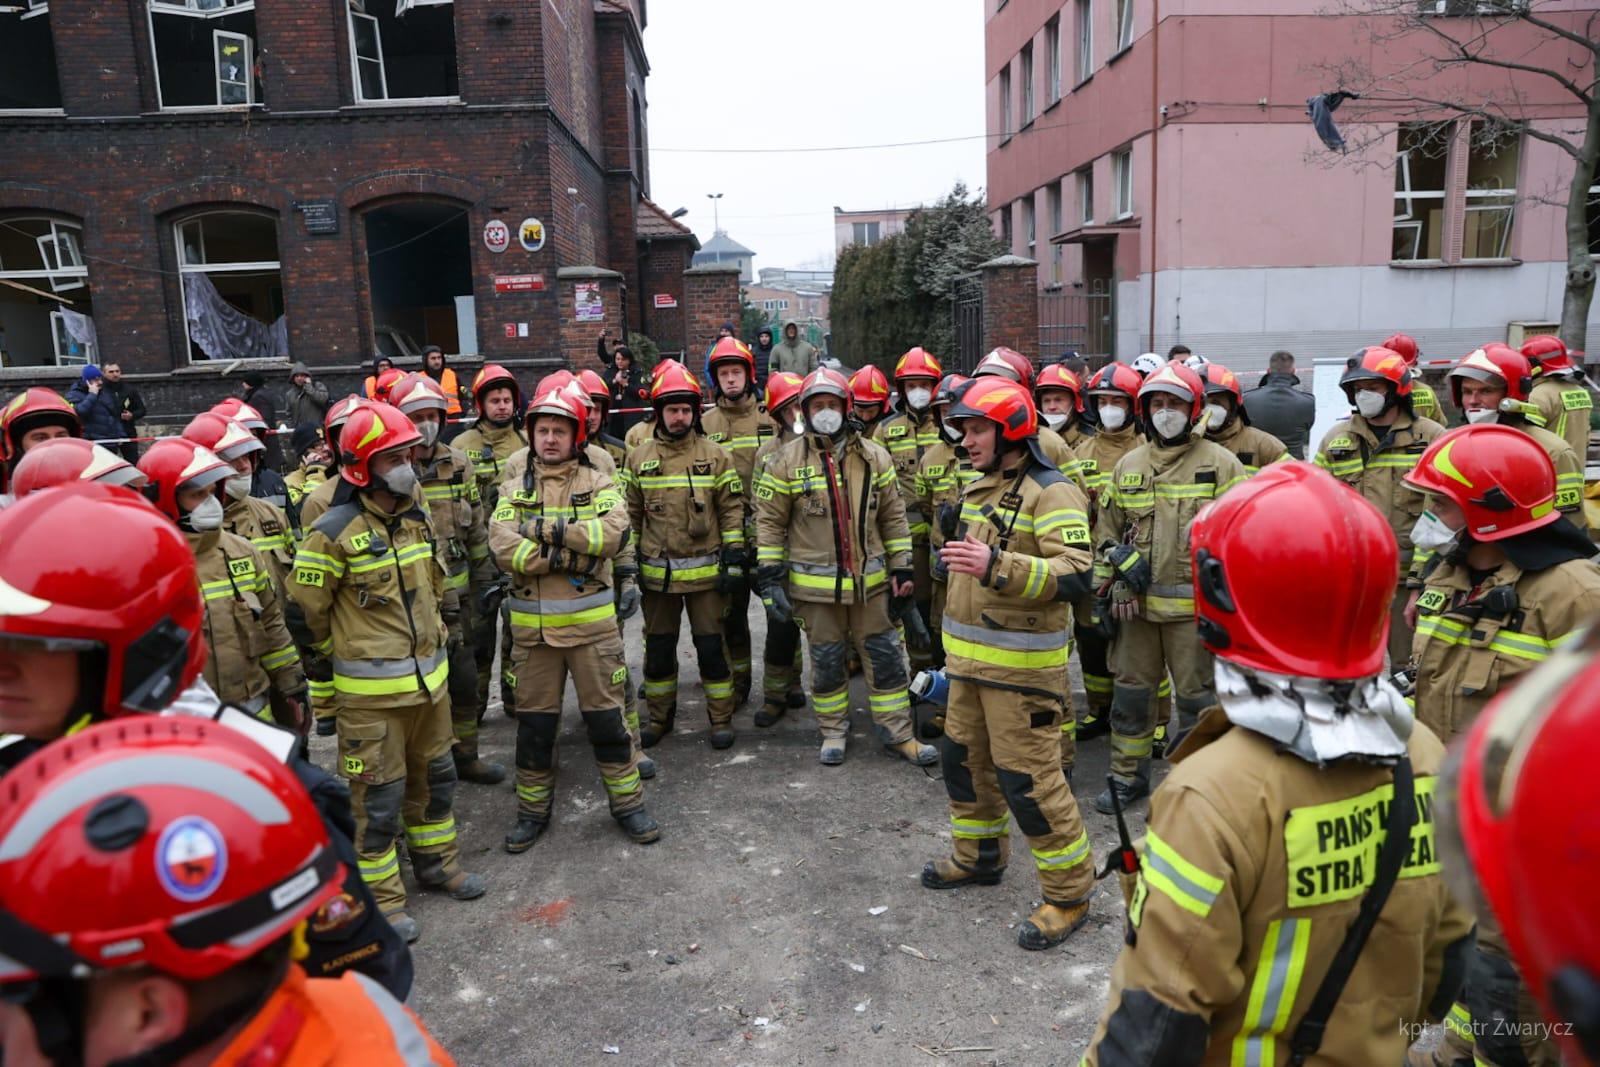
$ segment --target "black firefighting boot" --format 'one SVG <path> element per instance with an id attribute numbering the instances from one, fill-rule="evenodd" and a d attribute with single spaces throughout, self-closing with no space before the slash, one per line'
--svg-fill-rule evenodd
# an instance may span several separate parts
<path id="1" fill-rule="evenodd" d="M 971 886 L 992 886 L 1000 884 L 1004 869 L 980 872 L 964 867 L 948 856 L 926 863 L 921 873 L 921 883 L 926 888 L 940 890 Z"/>
<path id="2" fill-rule="evenodd" d="M 668 709 L 664 720 L 658 721 L 654 718 L 653 713 L 650 721 L 642 726 L 640 737 L 641 747 L 647 749 L 654 747 L 665 736 L 673 730 L 677 711 L 677 706 L 675 701 Z"/>
<path id="3" fill-rule="evenodd" d="M 1090 902 L 1086 899 L 1074 904 L 1065 904 L 1044 900 L 1025 923 L 1018 928 L 1018 947 L 1032 951 L 1044 950 L 1060 944 L 1086 923 Z"/>
<path id="4" fill-rule="evenodd" d="M 547 826 L 546 822 L 524 813 L 519 813 L 513 829 L 505 835 L 504 850 L 512 854 L 519 854 L 531 848 Z"/>
<path id="5" fill-rule="evenodd" d="M 1096 809 L 1103 814 L 1114 814 L 1118 806 L 1125 812 L 1136 802 L 1148 797 L 1150 793 L 1150 759 L 1139 760 L 1135 776 L 1130 782 L 1116 779 L 1104 790 L 1096 796 L 1094 803 Z M 1113 802 L 1112 789 L 1116 789 L 1117 797 Z"/>
<path id="6" fill-rule="evenodd" d="M 626 814 L 615 817 L 618 824 L 633 842 L 640 844 L 650 844 L 660 839 L 660 832 L 658 824 L 642 807 Z"/>
<path id="7" fill-rule="evenodd" d="M 761 709 L 756 712 L 753 718 L 754 725 L 761 728 L 773 727 L 786 713 L 789 706 L 785 703 L 778 703 L 768 700 L 763 705 Z"/>

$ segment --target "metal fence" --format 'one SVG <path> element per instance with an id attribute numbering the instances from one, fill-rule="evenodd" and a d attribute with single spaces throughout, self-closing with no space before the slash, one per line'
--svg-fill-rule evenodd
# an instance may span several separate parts
<path id="1" fill-rule="evenodd" d="M 1085 291 L 1074 290 L 1041 293 L 1039 299 L 1039 338 L 1041 358 L 1050 360 L 1069 350 L 1074 350 L 1084 357 L 1113 355 L 1115 343 L 1115 302 L 1112 293 L 1098 287 Z"/>
<path id="2" fill-rule="evenodd" d="M 952 296 L 952 323 L 956 349 L 954 365 L 945 368 L 952 372 L 969 374 L 982 356 L 983 306 L 983 289 L 981 272 L 972 272 L 958 277 L 954 282 Z"/>

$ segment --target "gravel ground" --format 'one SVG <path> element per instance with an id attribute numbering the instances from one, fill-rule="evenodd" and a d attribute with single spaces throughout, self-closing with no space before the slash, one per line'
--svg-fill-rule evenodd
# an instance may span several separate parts
<path id="1" fill-rule="evenodd" d="M 949 851 L 948 810 L 936 767 L 925 771 L 886 756 L 871 735 L 861 682 L 856 680 L 850 755 L 842 768 L 819 765 L 814 720 L 804 708 L 764 731 L 750 724 L 754 701 L 737 715 L 738 742 L 730 751 L 711 751 L 693 653 L 685 635 L 678 729 L 653 750 L 662 772 L 647 788 L 647 804 L 662 826 L 662 841 L 644 848 L 628 842 L 608 816 L 601 785 L 571 697 L 560 742 L 564 757 L 553 825 L 533 850 L 516 857 L 502 852 L 501 838 L 515 818 L 512 786 L 460 786 L 456 808 L 465 865 L 489 878 L 489 894 L 472 903 L 416 893 L 410 911 L 422 926 L 411 1006 L 462 1065 L 663 1063 L 925 1063 L 932 1057 L 965 1064 L 1075 1064 L 1097 1021 L 1122 933 L 1122 903 L 1114 878 L 1099 884 L 1089 924 L 1056 950 L 1034 954 L 1015 947 L 1015 929 L 1035 904 L 1039 892 L 1023 838 L 1013 838 L 1013 865 L 1002 886 L 931 893 L 917 882 L 922 863 Z M 1108 743 L 1099 738 L 1081 752 L 1075 788 L 1099 862 L 1116 839 L 1113 822 L 1093 810 L 1090 799 L 1104 785 Z M 484 725 L 484 754 L 511 766 L 514 729 L 495 704 Z M 637 620 L 628 625 L 629 661 L 639 679 L 642 641 Z M 764 617 L 755 609 L 757 684 Z M 1082 704 L 1081 680 L 1073 667 L 1074 703 Z M 332 742 L 320 741 L 317 753 L 329 763 Z M 1131 828 L 1142 831 L 1142 804 Z"/>

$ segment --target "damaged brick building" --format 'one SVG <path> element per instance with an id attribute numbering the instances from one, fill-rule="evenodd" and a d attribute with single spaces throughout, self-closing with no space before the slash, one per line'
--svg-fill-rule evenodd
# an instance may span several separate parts
<path id="1" fill-rule="evenodd" d="M 36 382 L 63 386 L 84 362 L 119 362 L 159 407 L 174 410 L 218 393 L 224 369 L 256 366 L 281 379 L 292 361 L 305 361 L 336 386 L 348 387 L 379 352 L 415 368 L 423 345 L 439 344 L 466 374 L 483 358 L 530 368 L 591 360 L 598 331 L 655 326 L 662 349 L 685 348 L 684 271 L 696 246 L 692 235 L 649 201 L 644 0 L 0 0 L 0 392 Z"/>

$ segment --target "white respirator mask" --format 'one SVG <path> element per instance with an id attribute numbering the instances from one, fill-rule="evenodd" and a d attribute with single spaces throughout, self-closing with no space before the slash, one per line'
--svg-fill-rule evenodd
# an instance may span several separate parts
<path id="1" fill-rule="evenodd" d="M 205 532 L 220 529 L 224 519 L 224 509 L 221 502 L 212 494 L 189 512 L 187 518 L 189 527 L 197 532 Z"/>
<path id="2" fill-rule="evenodd" d="M 389 491 L 400 497 L 410 497 L 418 484 L 418 474 L 412 463 L 406 462 L 392 469 L 382 476 L 382 482 Z"/>
<path id="3" fill-rule="evenodd" d="M 1098 406 L 1099 420 L 1102 427 L 1109 431 L 1118 431 L 1127 423 L 1127 412 L 1123 407 L 1113 404 L 1102 404 Z"/>
<path id="4" fill-rule="evenodd" d="M 1229 414 L 1224 406 L 1217 404 L 1207 404 L 1204 410 L 1206 428 L 1208 432 L 1215 432 L 1221 430 L 1227 422 Z"/>
<path id="5" fill-rule="evenodd" d="M 440 423 L 429 421 L 414 424 L 424 444 L 431 447 L 438 440 L 441 428 Z"/>
<path id="6" fill-rule="evenodd" d="M 844 422 L 844 414 L 836 409 L 824 409 L 811 416 L 811 422 L 814 429 L 817 433 L 827 436 L 832 436 L 836 434 L 842 429 Z"/>
<path id="7" fill-rule="evenodd" d="M 1058 432 L 1069 421 L 1070 415 L 1067 413 L 1041 413 L 1044 420 L 1050 429 Z"/>
<path id="8" fill-rule="evenodd" d="M 924 387 L 913 387 L 905 391 L 905 398 L 908 405 L 914 411 L 925 411 L 932 401 L 932 391 Z"/>
<path id="9" fill-rule="evenodd" d="M 1355 406 L 1357 410 L 1363 417 L 1372 418 L 1381 414 L 1387 405 L 1387 395 L 1383 392 L 1367 390 L 1355 392 Z"/>
<path id="10" fill-rule="evenodd" d="M 1465 411 L 1465 416 L 1468 424 L 1476 424 L 1492 422 L 1496 419 L 1499 413 L 1497 409 L 1492 407 L 1482 409 Z"/>
<path id="11" fill-rule="evenodd" d="M 1175 440 L 1183 436 L 1189 424 L 1189 415 L 1181 410 L 1168 408 L 1154 413 L 1151 417 L 1151 421 L 1159 437 L 1167 441 Z"/>
<path id="12" fill-rule="evenodd" d="M 248 497 L 253 483 L 253 474 L 235 474 L 227 478 L 224 484 L 226 495 L 232 500 L 238 501 Z"/>
<path id="13" fill-rule="evenodd" d="M 1441 555 L 1449 555 L 1458 544 L 1461 531 L 1452 528 L 1430 511 L 1425 510 L 1411 529 L 1411 538 L 1414 546 L 1419 549 Z"/>

